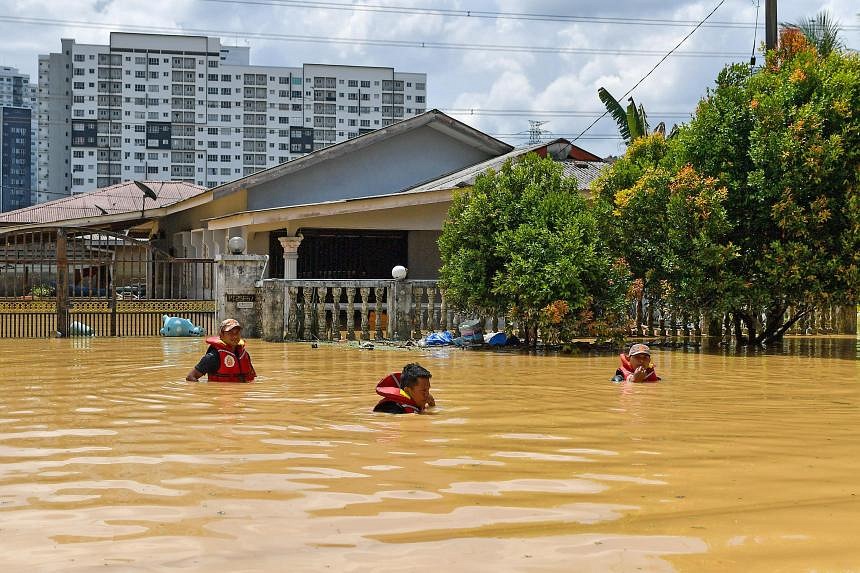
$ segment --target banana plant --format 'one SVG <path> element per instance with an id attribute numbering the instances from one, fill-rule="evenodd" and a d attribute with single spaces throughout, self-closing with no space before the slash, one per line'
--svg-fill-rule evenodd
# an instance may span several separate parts
<path id="1" fill-rule="evenodd" d="M 638 138 L 652 133 L 643 104 L 637 107 L 632 97 L 628 98 L 628 104 L 626 109 L 602 86 L 598 91 L 599 97 L 610 114 L 615 119 L 622 137 L 627 145 Z M 652 131 L 666 135 L 665 122 L 660 122 Z M 678 131 L 674 126 L 669 135 L 670 138 Z"/>
<path id="2" fill-rule="evenodd" d="M 781 27 L 786 28 L 792 28 L 800 30 L 810 43 L 814 45 L 821 56 L 825 57 L 834 51 L 842 50 L 844 47 L 840 37 L 841 26 L 837 19 L 833 18 L 827 11 L 821 11 L 813 17 L 806 17 L 795 23 L 781 23 Z"/>

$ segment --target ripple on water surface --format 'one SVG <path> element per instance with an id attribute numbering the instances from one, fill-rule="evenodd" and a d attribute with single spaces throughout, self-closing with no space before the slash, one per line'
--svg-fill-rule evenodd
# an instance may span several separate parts
<path id="1" fill-rule="evenodd" d="M 253 571 L 312 570 L 364 571 L 439 568 L 447 570 L 708 571 L 851 570 L 860 560 L 852 532 L 860 506 L 857 493 L 860 387 L 856 342 L 825 339 L 817 346 L 799 343 L 787 353 L 702 354 L 695 352 L 654 353 L 664 381 L 653 386 L 615 385 L 607 382 L 618 358 L 477 353 L 361 352 L 336 347 L 249 343 L 261 381 L 247 385 L 188 383 L 182 379 L 206 348 L 200 339 L 37 340 L 0 353 L 5 369 L 18 375 L 5 382 L 0 412 L 0 512 L 5 512 L 1 543 L 7 570 L 63 570 Z M 433 416 L 372 415 L 376 380 L 416 359 L 433 371 L 433 390 L 439 404 Z"/>

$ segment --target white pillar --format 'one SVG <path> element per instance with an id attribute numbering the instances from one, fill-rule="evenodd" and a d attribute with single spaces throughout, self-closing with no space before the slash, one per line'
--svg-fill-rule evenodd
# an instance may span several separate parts
<path id="1" fill-rule="evenodd" d="M 298 249 L 303 239 L 302 235 L 295 237 L 279 237 L 278 239 L 284 251 L 284 279 L 297 279 L 297 269 Z"/>

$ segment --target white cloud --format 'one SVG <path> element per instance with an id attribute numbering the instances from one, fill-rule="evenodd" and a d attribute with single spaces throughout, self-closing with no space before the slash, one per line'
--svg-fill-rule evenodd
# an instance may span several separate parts
<path id="1" fill-rule="evenodd" d="M 603 110 L 595 91 L 603 85 L 618 98 L 655 64 L 659 56 L 601 55 L 493 52 L 268 40 L 249 38 L 248 32 L 324 37 L 365 38 L 464 44 L 530 45 L 572 48 L 617 48 L 641 50 L 669 50 L 691 27 L 664 27 L 463 17 L 329 10 L 187 0 L 0 0 L 0 15 L 167 28 L 235 31 L 221 36 L 226 44 L 250 45 L 252 64 L 294 66 L 314 62 L 390 66 L 402 71 L 428 73 L 428 107 L 551 110 Z M 583 16 L 699 20 L 719 1 L 622 0 L 584 5 L 564 0 L 375 0 L 371 4 Z M 653 112 L 689 113 L 727 60 L 716 58 L 678 58 L 669 58 L 633 94 L 649 111 L 654 123 L 663 119 Z M 0 64 L 16 66 L 36 78 L 37 54 L 59 50 L 63 36 L 85 43 L 107 43 L 110 31 L 67 24 L 63 26 L 30 25 L 0 21 L 4 41 L 0 53 Z M 494 133 L 526 132 L 529 119 L 549 119 L 546 128 L 557 134 L 579 133 L 594 118 L 459 116 L 473 126 Z M 753 47 L 752 29 L 702 28 L 680 49 L 687 50 L 748 53 Z M 845 25 L 858 26 L 856 0 L 781 1 L 779 21 L 792 21 L 826 8 Z M 753 0 L 727 0 L 711 19 L 718 21 L 750 22 L 756 17 Z M 619 152 L 617 140 L 584 140 L 581 145 L 600 154 Z M 589 132 L 597 135 L 616 133 L 612 120 L 604 119 Z M 860 48 L 860 34 L 854 29 L 843 34 L 848 46 Z M 524 143 L 524 139 L 508 139 L 512 143 Z"/>

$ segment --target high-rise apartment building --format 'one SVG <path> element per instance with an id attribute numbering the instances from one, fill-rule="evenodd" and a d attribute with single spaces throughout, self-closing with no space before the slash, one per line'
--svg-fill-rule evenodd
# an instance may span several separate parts
<path id="1" fill-rule="evenodd" d="M 32 122 L 31 109 L 20 107 L 10 107 L 0 106 L 0 212 L 13 210 L 30 206 L 32 194 L 32 175 L 31 171 L 32 161 Z"/>
<path id="2" fill-rule="evenodd" d="M 426 111 L 426 74 L 395 72 L 392 68 L 312 64 L 295 67 L 250 66 L 249 48 L 222 46 L 218 38 L 145 34 L 112 33 L 109 45 L 79 44 L 70 39 L 62 39 L 62 52 L 39 57 L 38 188 L 40 201 L 136 179 L 185 181 L 211 187 L 290 160 L 321 147 L 337 143 Z"/>
<path id="3" fill-rule="evenodd" d="M 12 67 L 0 66 L 0 143 L 0 197 L 0 212 L 29 206 L 35 198 L 34 191 L 36 176 L 36 114 L 36 86 L 29 83 L 29 76 Z M 22 133 L 25 121 L 27 134 Z"/>

